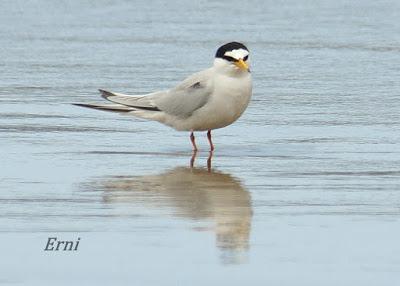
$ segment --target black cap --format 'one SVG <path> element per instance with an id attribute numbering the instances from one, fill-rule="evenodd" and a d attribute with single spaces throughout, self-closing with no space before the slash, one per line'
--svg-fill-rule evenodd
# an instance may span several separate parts
<path id="1" fill-rule="evenodd" d="M 224 45 L 219 48 L 218 49 L 215 56 L 217 58 L 225 58 L 225 56 L 224 56 L 227 51 L 230 51 L 239 49 L 243 49 L 248 51 L 247 47 L 243 44 L 238 42 L 231 42 Z"/>

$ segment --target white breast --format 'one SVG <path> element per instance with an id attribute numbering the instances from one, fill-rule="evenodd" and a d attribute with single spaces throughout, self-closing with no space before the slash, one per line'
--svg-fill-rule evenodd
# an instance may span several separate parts
<path id="1" fill-rule="evenodd" d="M 232 77 L 224 75 L 216 75 L 214 78 L 214 90 L 209 100 L 206 105 L 193 113 L 193 115 L 184 122 L 181 122 L 180 126 L 176 126 L 178 130 L 187 130 L 202 131 L 220 128 L 230 125 L 238 119 L 243 113 L 247 107 L 251 97 L 252 91 L 251 73 L 246 73 L 239 77 Z"/>

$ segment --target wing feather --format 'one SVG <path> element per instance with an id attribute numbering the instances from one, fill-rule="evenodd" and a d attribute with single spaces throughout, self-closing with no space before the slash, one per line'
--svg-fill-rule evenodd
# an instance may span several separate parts
<path id="1" fill-rule="evenodd" d="M 138 109 L 153 111 L 161 111 L 174 116 L 185 118 L 190 116 L 195 111 L 203 106 L 207 103 L 212 92 L 212 83 L 210 80 L 212 70 L 210 69 L 194 74 L 186 79 L 174 88 L 166 91 L 162 91 L 140 96 L 136 96 L 110 92 L 103 90 L 99 90 L 104 98 L 112 102 Z"/>

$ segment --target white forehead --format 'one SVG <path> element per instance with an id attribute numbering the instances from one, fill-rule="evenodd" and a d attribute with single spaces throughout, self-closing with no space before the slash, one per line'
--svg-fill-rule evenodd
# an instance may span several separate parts
<path id="1" fill-rule="evenodd" d="M 246 56 L 250 54 L 249 53 L 247 50 L 241 48 L 239 49 L 233 49 L 235 50 L 225 52 L 224 56 L 229 56 L 237 60 L 242 59 Z"/>

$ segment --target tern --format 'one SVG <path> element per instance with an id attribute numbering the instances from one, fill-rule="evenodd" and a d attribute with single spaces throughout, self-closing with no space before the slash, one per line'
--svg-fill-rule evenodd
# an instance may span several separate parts
<path id="1" fill-rule="evenodd" d="M 190 132 L 190 138 L 194 151 L 198 150 L 195 140 L 194 131 L 207 131 L 207 136 L 210 146 L 210 151 L 214 150 L 211 135 L 211 130 L 225 127 L 233 123 L 241 116 L 248 106 L 252 93 L 252 79 L 250 71 L 249 50 L 244 44 L 237 42 L 231 42 L 218 47 L 212 67 L 193 74 L 171 89 L 151 93 L 143 95 L 130 95 L 99 89 L 101 96 L 114 104 L 103 104 L 75 103 L 75 105 L 102 110 L 129 114 L 137 117 L 160 122 L 177 130 Z"/>

